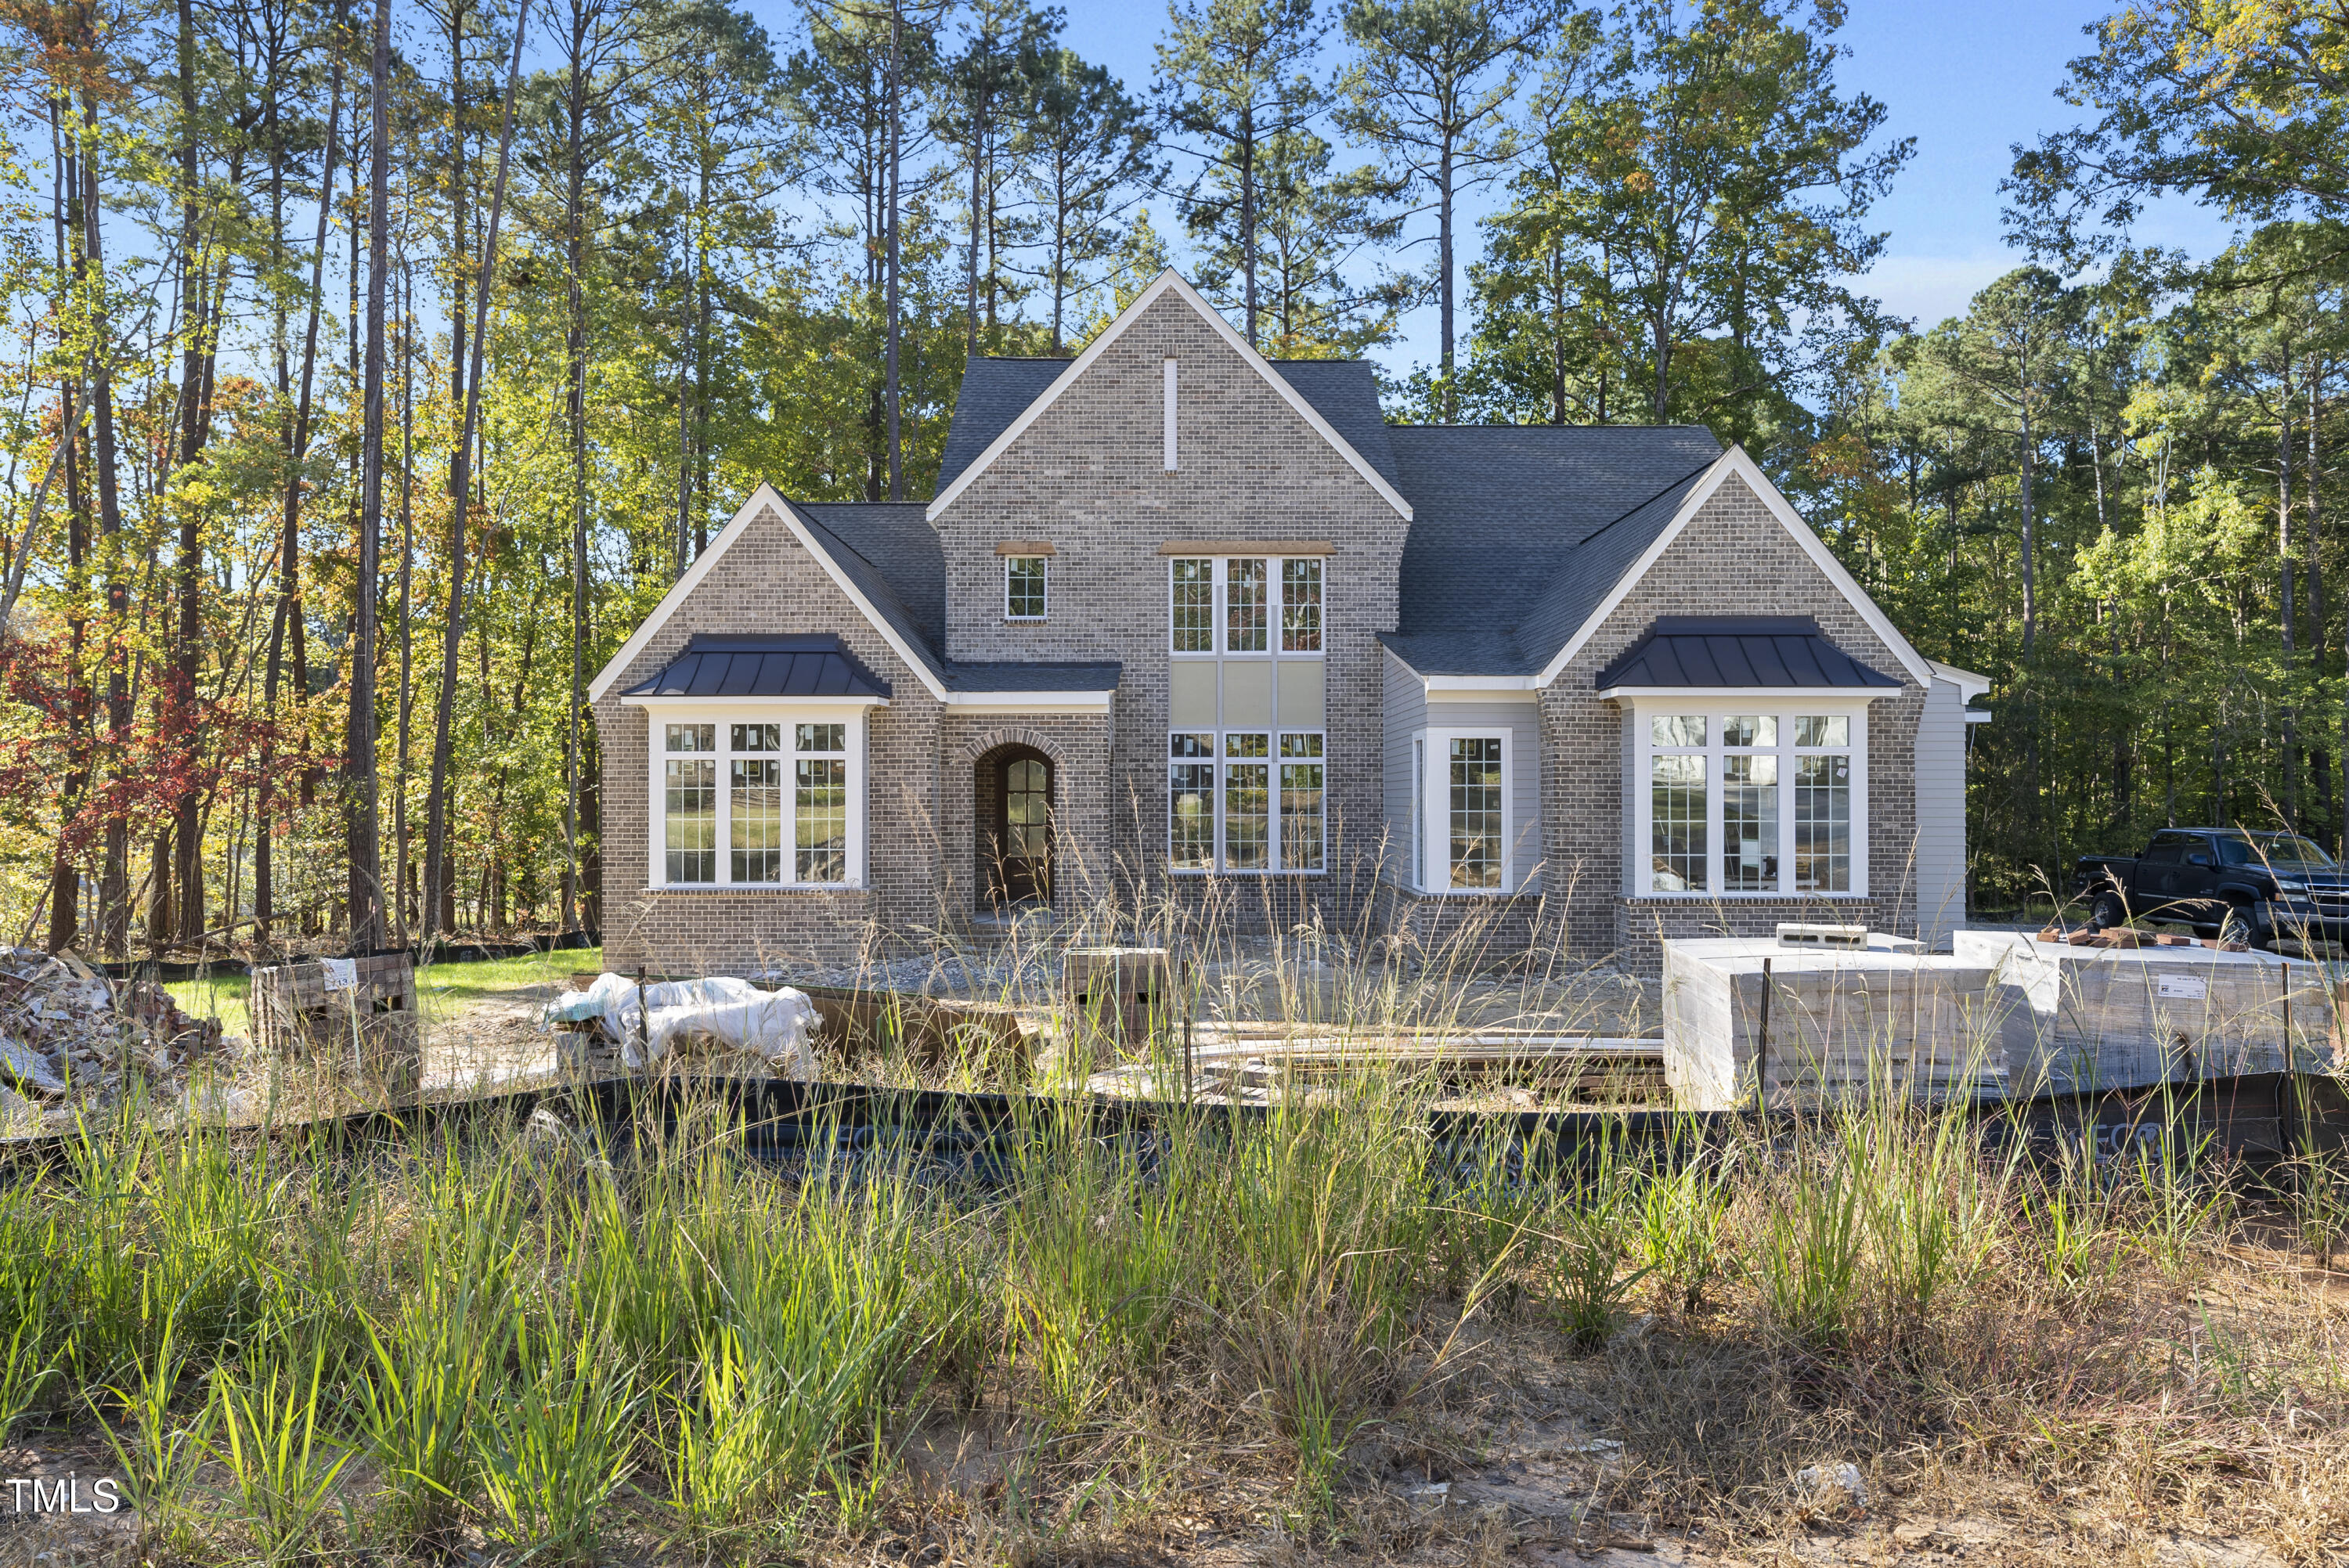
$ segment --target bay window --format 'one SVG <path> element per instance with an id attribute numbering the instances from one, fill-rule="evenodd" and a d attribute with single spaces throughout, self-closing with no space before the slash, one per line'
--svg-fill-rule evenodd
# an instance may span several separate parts
<path id="1" fill-rule="evenodd" d="M 1855 703 L 1841 712 L 1806 712 L 1795 704 L 1664 697 L 1640 701 L 1631 718 L 1640 786 L 1634 793 L 1639 861 L 1630 892 L 1636 894 L 1762 895 L 1865 893 L 1865 852 L 1854 825 L 1864 820 L 1865 711 Z M 1826 706 L 1816 698 L 1796 700 L 1804 706 Z"/>
<path id="2" fill-rule="evenodd" d="M 857 886 L 863 880 L 863 710 L 844 707 L 802 715 L 761 701 L 756 717 L 673 716 L 675 709 L 653 715 L 654 886 L 769 888 Z"/>
<path id="3" fill-rule="evenodd" d="M 1168 770 L 1169 869 L 1184 873 L 1319 872 L 1324 869 L 1325 738 L 1320 732 L 1178 731 L 1170 736 Z"/>

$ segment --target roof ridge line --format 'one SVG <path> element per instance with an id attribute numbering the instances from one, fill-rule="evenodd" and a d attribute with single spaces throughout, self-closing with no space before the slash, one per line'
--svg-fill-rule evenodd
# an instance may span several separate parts
<path id="1" fill-rule="evenodd" d="M 1573 548 L 1578 551 L 1619 522 L 1652 503 L 1673 489 L 1701 476 L 1720 460 L 1716 458 L 1681 476 L 1576 542 Z"/>

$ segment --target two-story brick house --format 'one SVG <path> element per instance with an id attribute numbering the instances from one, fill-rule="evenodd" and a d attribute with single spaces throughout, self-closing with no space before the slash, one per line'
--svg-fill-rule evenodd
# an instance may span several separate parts
<path id="1" fill-rule="evenodd" d="M 669 972 L 758 970 L 1041 903 L 1066 914 L 1239 890 L 1234 906 L 1285 922 L 1313 905 L 1419 928 L 1469 909 L 1528 940 L 1651 968 L 1659 936 L 1828 917 L 1931 936 L 1962 918 L 1964 704 L 1988 683 L 1920 657 L 1747 457 L 1699 428 L 1387 426 L 1366 364 L 1267 361 L 1170 271 L 1073 360 L 977 359 L 966 372 L 935 498 L 924 504 L 794 503 L 762 485 L 597 677 L 608 962 Z"/>

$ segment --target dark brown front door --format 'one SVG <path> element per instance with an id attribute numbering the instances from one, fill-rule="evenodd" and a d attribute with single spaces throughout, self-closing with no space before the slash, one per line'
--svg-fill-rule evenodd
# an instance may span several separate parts
<path id="1" fill-rule="evenodd" d="M 1032 752 L 1013 753 L 996 763 L 998 811 L 995 830 L 994 897 L 1002 903 L 1048 903 L 1050 895 L 1050 839 L 1051 768 L 1046 758 Z"/>

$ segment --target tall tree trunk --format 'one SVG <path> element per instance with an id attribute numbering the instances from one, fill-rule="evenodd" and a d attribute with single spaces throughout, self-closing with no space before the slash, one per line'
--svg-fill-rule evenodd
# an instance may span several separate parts
<path id="1" fill-rule="evenodd" d="M 890 0 L 890 38 L 886 173 L 886 270 L 885 390 L 889 500 L 904 500 L 901 441 L 900 335 L 901 323 L 900 230 L 902 134 L 902 0 Z"/>
<path id="2" fill-rule="evenodd" d="M 129 584 L 125 573 L 112 380 L 111 316 L 101 304 L 87 367 L 91 389 L 91 444 L 107 600 L 107 707 L 108 749 L 111 766 L 120 768 L 130 731 L 131 704 L 128 677 Z M 127 954 L 130 915 L 128 882 L 129 831 L 128 818 L 117 808 L 106 819 L 100 888 L 101 922 L 106 950 L 118 957 Z M 100 136 L 96 95 L 86 92 L 83 100 L 85 148 L 82 159 L 84 252 L 91 271 L 105 287 L 98 169 L 95 150 Z"/>
<path id="3" fill-rule="evenodd" d="M 412 274 L 403 260 L 401 327 L 402 373 L 402 470 L 400 483 L 401 553 L 398 575 L 399 612 L 399 683 L 397 716 L 395 803 L 395 945 L 408 947 L 410 936 L 410 908 L 415 891 L 411 871 L 408 811 L 413 691 L 412 626 L 414 544 L 412 502 L 413 466 L 413 377 L 412 356 L 414 325 Z"/>
<path id="4" fill-rule="evenodd" d="M 347 929 L 353 952 L 373 952 L 385 945 L 385 897 L 381 874 L 377 749 L 376 658 L 383 470 L 389 136 L 388 91 L 391 0 L 377 0 L 371 68 L 371 156 L 367 222 L 368 242 L 361 490 L 345 766 L 347 865 Z"/>
<path id="5" fill-rule="evenodd" d="M 1441 342 L 1441 370 L 1444 385 L 1444 418 L 1446 423 L 1457 422 L 1458 398 L 1454 377 L 1455 334 L 1454 147 L 1452 135 L 1446 131 L 1440 154 L 1438 173 Z"/>
<path id="6" fill-rule="evenodd" d="M 292 427 L 286 451 L 287 469 L 278 562 L 278 591 L 264 685 L 264 705 L 274 721 L 284 653 L 291 643 L 294 708 L 297 722 L 307 700 L 306 639 L 302 602 L 300 516 L 304 467 L 307 454 L 319 319 L 323 302 L 323 268 L 334 192 L 345 53 L 341 44 L 347 12 L 346 0 L 339 0 L 330 28 L 329 116 L 323 142 L 318 211 L 301 370 Z M 256 800 L 254 921 L 257 939 L 267 943 L 274 916 L 271 758 L 265 749 Z M 306 750 L 306 732 L 296 742 Z"/>
<path id="7" fill-rule="evenodd" d="M 586 372 L 586 317 L 584 286 L 584 144 L 588 82 L 585 66 L 588 10 L 575 2 L 572 13 L 565 213 L 568 416 L 571 454 L 571 679 L 564 732 L 564 863 L 560 886 L 560 913 L 563 931 L 577 929 L 581 776 L 581 733 L 585 698 L 585 665 L 588 637 L 587 442 L 585 412 Z"/>
<path id="8" fill-rule="evenodd" d="M 86 587 L 88 523 L 79 461 L 80 387 L 77 373 L 61 387 L 58 438 L 66 444 L 61 464 L 67 499 L 68 669 L 73 687 L 68 714 L 69 764 L 60 790 L 57 839 L 51 869 L 48 946 L 54 952 L 73 946 L 79 935 L 80 874 L 71 836 L 89 782 L 90 705 L 82 674 L 87 643 Z M 53 209 L 58 273 L 80 284 L 86 269 L 81 252 L 81 189 L 78 157 L 61 97 L 49 101 L 55 176 Z"/>
<path id="9" fill-rule="evenodd" d="M 189 315 L 183 350 L 180 469 L 191 469 L 200 461 L 209 428 L 212 343 L 207 307 L 210 299 L 200 228 L 195 37 L 192 0 L 180 0 L 177 67 L 181 124 L 181 290 Z M 193 779 L 197 738 L 186 707 L 194 701 L 201 655 L 202 512 L 183 500 L 179 520 L 179 621 L 174 675 L 176 690 L 166 698 L 167 708 L 178 708 L 181 789 L 175 805 L 175 862 L 169 870 L 180 891 L 178 929 L 192 936 L 205 930 L 200 793 Z"/>
<path id="10" fill-rule="evenodd" d="M 466 531 L 471 450 L 478 420 L 489 300 L 494 286 L 497 241 L 507 182 L 513 111 L 529 6 L 526 0 L 517 12 L 513 49 L 502 103 L 497 161 L 487 227 L 478 273 L 471 356 L 464 376 L 463 411 L 460 440 L 452 465 L 452 511 L 450 562 L 450 603 L 444 628 L 440 681 L 436 699 L 434 743 L 428 780 L 427 840 L 423 927 L 427 946 L 442 924 L 443 901 L 455 888 L 448 856 L 449 781 L 454 703 L 463 627 Z"/>
<path id="11" fill-rule="evenodd" d="M 2035 640 L 2035 545 L 2034 493 L 2035 449 L 2027 372 L 2020 404 L 2020 438 L 2019 491 L 2021 531 L 2021 579 L 2023 600 L 2022 655 L 2026 661 L 2032 656 Z"/>

